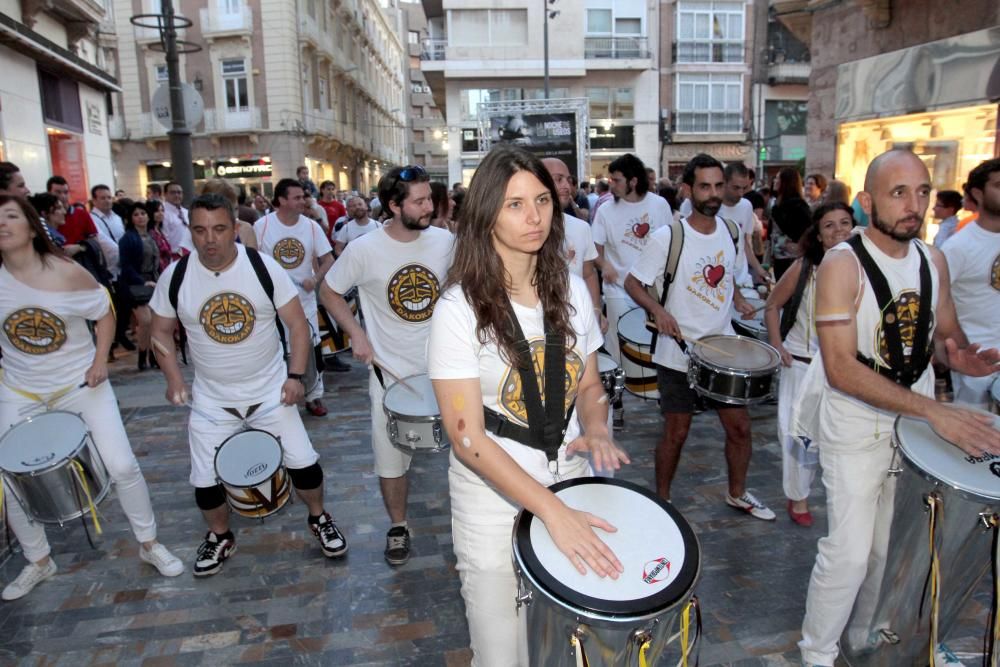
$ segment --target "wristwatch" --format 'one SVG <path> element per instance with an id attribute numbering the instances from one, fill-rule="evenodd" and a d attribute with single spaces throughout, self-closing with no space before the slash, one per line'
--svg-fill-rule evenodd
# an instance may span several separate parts
<path id="1" fill-rule="evenodd" d="M 304 374 L 300 373 L 295 373 L 289 372 L 287 375 L 288 379 L 298 380 L 299 382 L 304 384 Z"/>

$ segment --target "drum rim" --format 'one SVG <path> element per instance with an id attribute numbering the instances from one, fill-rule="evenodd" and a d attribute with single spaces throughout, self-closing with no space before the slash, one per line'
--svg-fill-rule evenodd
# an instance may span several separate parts
<path id="1" fill-rule="evenodd" d="M 892 445 L 900 454 L 901 458 L 910 470 L 926 481 L 948 489 L 963 499 L 976 503 L 982 503 L 996 505 L 1000 500 L 1000 495 L 993 497 L 982 495 L 964 487 L 957 486 L 955 482 L 939 478 L 926 470 L 915 461 L 907 451 L 904 443 L 899 436 L 899 424 L 905 415 L 899 415 L 895 418 L 890 440 Z"/>
<path id="2" fill-rule="evenodd" d="M 691 525 L 672 504 L 660 498 L 648 489 L 632 482 L 615 478 L 580 477 L 558 482 L 547 488 L 554 493 L 570 487 L 586 484 L 604 484 L 621 487 L 639 493 L 656 504 L 668 514 L 680 531 L 685 550 L 685 561 L 677 577 L 669 586 L 649 597 L 625 601 L 615 601 L 587 596 L 556 581 L 542 566 L 530 542 L 530 524 L 535 515 L 526 509 L 521 510 L 515 520 L 513 535 L 513 550 L 518 572 L 559 604 L 573 609 L 589 616 L 604 619 L 627 618 L 641 618 L 655 616 L 673 607 L 689 597 L 700 575 L 701 561 L 701 546 Z"/>
<path id="3" fill-rule="evenodd" d="M 285 452 L 279 437 L 263 429 L 247 428 L 232 434 L 217 446 L 213 459 L 213 469 L 215 472 L 217 481 L 225 486 L 238 489 L 254 488 L 273 476 L 273 475 L 254 484 L 236 484 L 223 480 L 219 474 L 218 465 L 218 457 L 225 444 L 235 437 L 250 432 L 258 432 L 263 433 L 271 437 L 278 445 L 280 453 L 278 470 L 285 469 L 284 458 Z"/>
<path id="4" fill-rule="evenodd" d="M 635 311 L 641 311 L 643 314 L 643 323 L 647 318 L 646 311 L 641 305 L 628 310 L 619 317 L 617 325 L 616 332 L 619 338 L 623 338 L 630 343 L 637 345 L 644 345 L 648 348 L 652 343 L 645 343 L 645 344 L 627 337 L 622 333 L 621 322 Z M 643 325 L 643 329 L 651 338 L 654 332 L 651 331 Z"/>
<path id="5" fill-rule="evenodd" d="M 689 360 L 711 368 L 715 370 L 730 371 L 734 374 L 749 377 L 758 377 L 772 375 L 781 369 L 781 357 L 777 350 L 769 344 L 756 338 L 737 334 L 732 335 L 722 334 L 708 334 L 689 346 Z M 774 365 L 760 370 L 750 370 L 726 366 L 709 360 L 697 354 L 697 344 L 711 338 L 736 338 L 765 346 L 776 357 Z"/>
<path id="6" fill-rule="evenodd" d="M 93 440 L 89 426 L 81 414 L 66 410 L 47 410 L 41 413 L 27 417 L 10 426 L 0 437 L 0 446 L 3 446 L 3 441 L 16 429 L 50 414 L 67 414 L 77 419 L 84 427 L 83 436 L 68 456 L 54 460 L 44 467 L 34 469 L 27 471 L 10 471 L 0 467 L 0 471 L 9 475 L 30 476 L 42 475 L 59 467 L 65 462 L 72 459 L 81 449 L 88 439 Z"/>
<path id="7" fill-rule="evenodd" d="M 386 403 L 390 389 L 400 386 L 400 381 L 396 381 L 384 388 L 382 403 L 383 410 L 386 414 L 394 417 L 398 420 L 403 419 L 419 423 L 433 423 L 441 421 L 440 407 L 438 407 L 439 412 L 434 415 L 412 415 L 395 411 L 388 407 Z M 404 381 L 422 376 L 427 377 L 430 382 L 429 373 L 416 373 L 400 378 Z M 401 391 L 410 391 L 405 387 L 401 387 Z"/>

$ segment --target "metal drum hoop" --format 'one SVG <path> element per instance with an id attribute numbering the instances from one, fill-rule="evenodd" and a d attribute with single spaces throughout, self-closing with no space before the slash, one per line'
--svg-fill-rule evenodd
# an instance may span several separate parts
<path id="1" fill-rule="evenodd" d="M 731 376 L 750 377 L 765 377 L 775 374 L 776 369 L 780 371 L 781 363 L 781 358 L 777 350 L 767 343 L 751 337 L 740 335 L 728 336 L 728 337 L 746 341 L 752 341 L 752 344 L 756 344 L 764 346 L 774 353 L 777 358 L 777 362 L 774 367 L 758 370 L 751 370 L 727 366 L 721 363 L 717 363 L 709 360 L 697 354 L 697 342 L 690 346 L 689 356 L 698 363 L 712 370 L 719 371 Z"/>

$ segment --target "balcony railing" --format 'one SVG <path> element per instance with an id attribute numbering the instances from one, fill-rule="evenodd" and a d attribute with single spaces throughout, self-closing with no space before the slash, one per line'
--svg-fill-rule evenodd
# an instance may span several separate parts
<path id="1" fill-rule="evenodd" d="M 239 111 L 232 111 L 226 108 L 205 109 L 204 116 L 204 129 L 205 133 L 220 132 L 229 132 L 262 129 L 262 115 L 260 107 L 250 107 L 245 110 Z"/>
<path id="2" fill-rule="evenodd" d="M 585 58 L 592 59 L 642 59 L 651 57 L 650 51 L 648 47 L 648 38 L 644 36 L 634 37 L 585 37 Z"/>
<path id="3" fill-rule="evenodd" d="M 208 8 L 202 8 L 199 13 L 202 33 L 207 36 L 222 33 L 246 33 L 252 31 L 253 21 L 252 7 L 243 6 L 235 13 L 220 13 L 214 5 Z"/>
<path id="4" fill-rule="evenodd" d="M 317 134 L 336 135 L 336 119 L 332 110 L 324 111 L 314 110 L 305 114 L 304 119 L 305 128 L 308 133 Z"/>
<path id="5" fill-rule="evenodd" d="M 421 60 L 427 60 L 438 61 L 446 59 L 446 51 L 448 44 L 447 39 L 424 39 L 421 43 L 422 48 L 421 55 Z"/>
<path id="6" fill-rule="evenodd" d="M 724 134 L 743 133 L 743 118 L 741 112 L 682 111 L 678 111 L 675 115 L 677 133 Z"/>
<path id="7" fill-rule="evenodd" d="M 741 40 L 679 40 L 676 44 L 676 63 L 743 63 L 745 58 L 745 43 Z"/>

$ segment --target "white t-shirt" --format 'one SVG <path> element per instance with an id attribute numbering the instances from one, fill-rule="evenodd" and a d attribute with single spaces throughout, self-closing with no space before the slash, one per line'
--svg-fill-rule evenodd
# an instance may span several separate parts
<path id="1" fill-rule="evenodd" d="M 444 229 L 429 227 L 421 232 L 415 241 L 401 242 L 394 239 L 382 228 L 359 238 L 347 246 L 326 277 L 327 285 L 341 296 L 357 286 L 365 320 L 366 331 L 376 356 L 392 373 L 402 377 L 426 372 L 426 341 L 430 328 L 430 320 L 452 260 L 454 236 Z"/>
<path id="2" fill-rule="evenodd" d="M 102 250 L 109 271 L 116 279 L 120 272 L 118 243 L 124 235 L 125 230 L 122 218 L 112 211 L 106 214 L 95 208 L 91 212 L 91 216 L 98 233 L 98 243 Z"/>
<path id="3" fill-rule="evenodd" d="M 428 371 L 430 378 L 446 380 L 478 378 L 484 405 L 522 426 L 527 426 L 527 412 L 523 401 L 519 374 L 500 355 L 495 343 L 480 344 L 477 337 L 475 316 L 460 287 L 456 285 L 448 289 L 438 303 L 431 325 L 431 334 L 428 343 Z M 575 345 L 566 358 L 567 380 L 566 407 L 574 401 L 585 367 L 587 358 L 601 346 L 603 339 L 593 312 L 590 296 L 585 284 L 578 276 L 570 275 L 570 302 L 575 310 L 569 322 L 576 335 Z M 513 309 L 535 360 L 536 376 L 544 399 L 544 331 L 542 305 L 530 308 L 513 303 Z M 545 486 L 552 483 L 545 453 L 508 438 L 502 438 L 487 432 L 525 471 Z M 558 460 L 563 468 L 566 461 L 565 447 L 581 433 L 575 409 L 567 426 Z M 463 465 L 453 457 L 451 465 Z"/>
<path id="4" fill-rule="evenodd" d="M 163 201 L 164 217 L 162 228 L 163 233 L 171 247 L 172 253 L 181 254 L 181 249 L 189 251 L 194 250 L 189 228 L 189 211 L 185 208 L 175 206 L 169 202 Z"/>
<path id="5" fill-rule="evenodd" d="M 947 260 L 949 269 L 952 295 L 961 327 L 971 343 L 978 343 L 988 348 L 1000 346 L 1000 233 L 989 232 L 981 227 L 977 222 L 973 222 L 949 238 L 941 249 Z"/>
<path id="6" fill-rule="evenodd" d="M 111 308 L 110 296 L 104 287 L 79 291 L 50 291 L 36 289 L 18 281 L 5 267 L 0 266 L 0 321 L 2 325 L 0 345 L 3 355 L 3 383 L 10 387 L 41 394 L 48 394 L 79 383 L 94 360 L 95 348 L 87 322 L 100 320 Z"/>
<path id="7" fill-rule="evenodd" d="M 717 216 L 715 232 L 706 235 L 694 230 L 685 218 L 681 220 L 684 230 L 684 241 L 675 277 L 670 287 L 665 308 L 677 321 L 683 333 L 694 340 L 712 334 L 734 334 L 731 322 L 731 309 L 735 287 L 734 275 L 743 252 L 742 231 L 735 246 L 726 224 Z M 653 233 L 641 255 L 631 269 L 632 275 L 645 285 L 655 285 L 658 294 L 662 294 L 664 273 L 671 239 L 671 228 L 667 225 Z M 653 358 L 654 363 L 679 371 L 687 371 L 687 357 L 673 337 L 660 335 Z"/>
<path id="8" fill-rule="evenodd" d="M 365 235 L 382 227 L 382 223 L 370 218 L 366 218 L 366 224 L 362 225 L 357 222 L 357 220 L 351 218 L 335 233 L 335 241 L 346 245 L 360 237 Z"/>
<path id="9" fill-rule="evenodd" d="M 564 214 L 565 237 L 564 242 L 564 248 L 571 273 L 578 276 L 582 276 L 583 266 L 586 261 L 594 261 L 598 256 L 593 240 L 590 225 L 586 222 L 574 216 Z"/>
<path id="10" fill-rule="evenodd" d="M 263 400 L 285 381 L 286 369 L 276 324 L 277 313 L 274 307 L 281 308 L 297 296 L 297 291 L 287 273 L 269 256 L 260 254 L 274 285 L 274 306 L 270 301 L 247 256 L 245 246 L 237 245 L 238 256 L 234 264 L 217 275 L 201 264 L 196 251 L 191 254 L 178 295 L 178 311 L 174 311 L 169 299 L 169 287 L 177 262 L 170 265 L 160 277 L 150 303 L 152 310 L 161 317 L 178 318 L 185 328 L 196 373 L 192 389 L 196 401 L 201 404 L 232 406 L 248 405 Z"/>
<path id="11" fill-rule="evenodd" d="M 723 204 L 718 212 L 718 216 L 736 223 L 740 230 L 744 240 L 752 238 L 756 221 L 752 205 L 747 199 L 742 198 L 733 206 Z M 742 257 L 743 261 L 737 272 L 737 284 L 752 286 L 753 282 L 749 272 L 748 260 L 744 251 Z"/>
<path id="12" fill-rule="evenodd" d="M 294 225 L 286 225 L 279 220 L 276 213 L 270 213 L 254 223 L 254 227 L 260 252 L 273 258 L 281 268 L 285 269 L 297 288 L 304 309 L 308 315 L 317 310 L 315 290 L 305 290 L 301 287 L 304 281 L 314 276 L 314 260 L 332 252 L 329 241 L 318 223 L 302 215 Z"/>
<path id="13" fill-rule="evenodd" d="M 651 233 L 672 221 L 671 210 L 665 199 L 649 192 L 641 201 L 634 203 L 628 202 L 623 199 L 616 201 L 612 199 L 601 205 L 594 220 L 592 234 L 595 243 L 603 246 L 605 259 L 610 263 L 618 274 L 618 279 L 614 284 L 604 283 L 606 297 L 627 298 L 627 293 L 624 289 L 624 278 L 646 246 Z"/>

